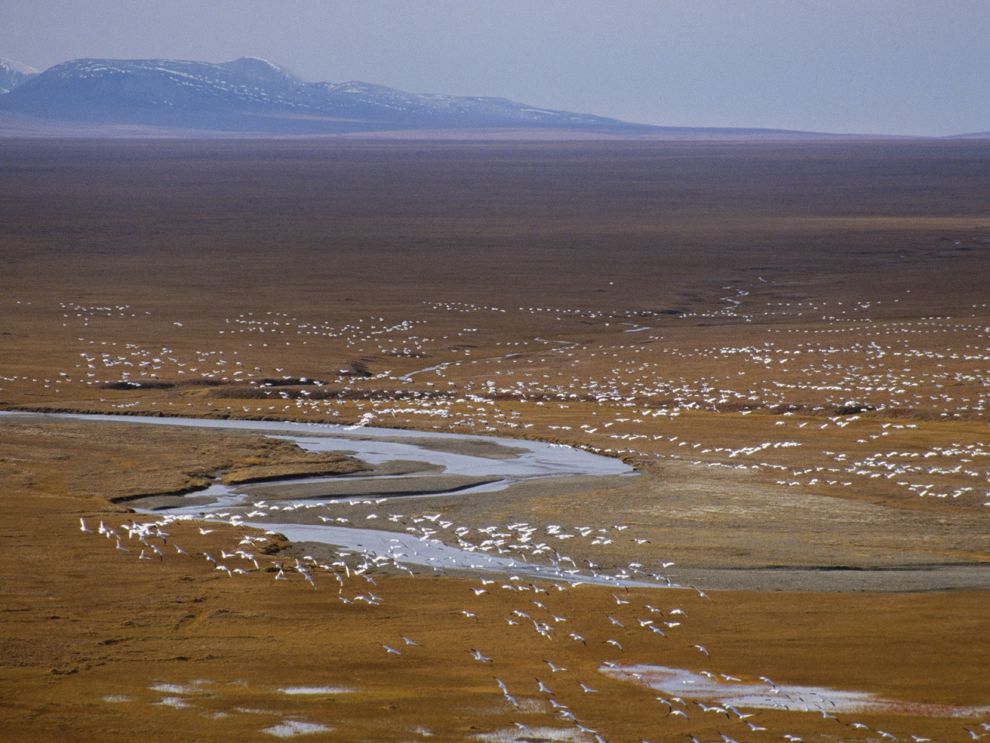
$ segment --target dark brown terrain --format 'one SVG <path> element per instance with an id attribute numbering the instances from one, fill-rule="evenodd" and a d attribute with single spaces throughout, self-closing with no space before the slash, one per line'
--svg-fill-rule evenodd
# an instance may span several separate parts
<path id="1" fill-rule="evenodd" d="M 481 585 L 478 576 L 375 573 L 375 586 L 351 575 L 344 591 L 372 590 L 384 599 L 380 606 L 344 604 L 331 568 L 310 588 L 295 571 L 276 583 L 275 563 L 288 567 L 308 549 L 271 535 L 242 575 L 223 574 L 196 555 L 236 549 L 245 527 L 176 524 L 169 539 L 190 554 L 140 561 L 138 543 L 115 544 L 78 527 L 154 520 L 128 511 L 130 497 L 186 493 L 224 476 L 228 482 L 354 471 L 363 466 L 345 455 L 314 456 L 258 435 L 0 416 L 0 738 L 12 740 L 267 740 L 280 723 L 311 740 L 594 740 L 577 723 L 610 741 L 723 740 L 968 740 L 990 733 L 990 620 L 990 144 L 981 141 L 488 143 L 1 140 L 0 156 L 0 410 L 67 411 L 356 423 L 549 440 L 623 458 L 643 474 L 623 482 L 532 483 L 498 493 L 354 505 L 352 520 L 390 512 L 375 528 L 399 530 L 437 512 L 462 529 L 527 522 L 553 541 L 549 526 L 602 528 L 606 538 L 553 542 L 559 552 L 612 570 L 639 564 L 699 590 L 577 588 L 537 595 Z M 603 672 L 605 663 L 662 665 L 742 679 L 870 693 L 887 702 L 852 712 L 713 708 L 720 700 L 660 703 L 663 693 Z M 508 621 L 514 610 L 561 619 L 552 640 Z M 649 603 L 676 625 L 663 640 L 643 629 Z M 296 696 L 278 691 L 293 686 L 337 688 Z M 405 632 L 420 644 L 387 654 Z M 495 680 L 503 681 L 520 706 L 505 701 Z M 570 670 L 553 674 L 548 657 Z"/>

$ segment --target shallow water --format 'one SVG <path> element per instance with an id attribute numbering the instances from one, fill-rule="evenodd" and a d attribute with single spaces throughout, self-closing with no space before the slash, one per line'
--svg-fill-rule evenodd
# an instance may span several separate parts
<path id="1" fill-rule="evenodd" d="M 354 693 L 353 689 L 344 687 L 322 686 L 295 686 L 280 688 L 279 691 L 283 694 L 292 696 L 329 695 L 333 695 L 349 693 Z"/>
<path id="2" fill-rule="evenodd" d="M 255 431 L 292 440 L 307 451 L 353 451 L 355 456 L 373 465 L 393 460 L 415 460 L 443 467 L 446 474 L 504 477 L 510 482 L 536 477 L 599 476 L 634 475 L 636 470 L 619 460 L 594 454 L 572 447 L 523 439 L 413 430 L 347 426 L 328 424 L 141 416 L 23 413 L 12 411 L 1 415 L 57 418 L 125 424 L 142 424 L 230 430 Z M 420 446 L 382 439 L 417 439 L 444 442 L 473 441 L 496 444 L 518 452 L 513 456 L 496 459 L 468 454 L 458 454 Z"/>
<path id="3" fill-rule="evenodd" d="M 667 584 L 621 578 L 599 573 L 584 573 L 576 570 L 568 571 L 553 565 L 543 565 L 479 551 L 474 552 L 447 545 L 438 540 L 425 540 L 408 533 L 323 525 L 265 522 L 243 522 L 244 526 L 278 532 L 293 542 L 312 542 L 337 546 L 374 556 L 389 557 L 399 564 L 433 568 L 438 571 L 476 571 L 521 576 L 536 579 L 628 587 L 672 587 Z"/>
<path id="4" fill-rule="evenodd" d="M 822 687 L 780 684 L 769 681 L 750 682 L 699 673 L 683 669 L 651 665 L 600 667 L 600 673 L 619 679 L 635 681 L 665 694 L 693 701 L 703 701 L 747 709 L 765 709 L 835 713 L 879 713 L 928 716 L 933 717 L 974 717 L 990 714 L 990 707 L 963 707 L 883 699 L 867 692 L 839 690 Z"/>
<path id="5" fill-rule="evenodd" d="M 515 483 L 541 478 L 635 475 L 634 469 L 617 459 L 600 456 L 571 447 L 528 440 L 379 428 L 305 423 L 71 414 L 22 414 L 109 423 L 166 425 L 227 430 L 250 430 L 290 440 L 307 451 L 324 452 L 346 451 L 373 466 L 399 460 L 423 462 L 441 468 L 440 474 L 491 478 L 490 482 L 455 491 L 458 497 L 504 489 Z M 666 587 L 670 584 L 586 573 L 450 546 L 437 539 L 425 539 L 409 533 L 316 524 L 251 520 L 239 520 L 240 525 L 281 533 L 294 542 L 313 542 L 354 550 L 368 555 L 392 558 L 399 564 L 432 568 L 439 571 L 479 571 L 577 583 L 590 583 L 620 586 Z M 231 486 L 217 483 L 194 493 L 196 502 L 153 512 L 203 519 L 221 511 L 249 510 L 251 484 Z M 416 440 L 441 444 L 464 441 L 504 446 L 507 455 L 497 458 L 445 451 L 418 444 Z M 341 478 L 290 478 L 263 482 L 267 493 L 273 488 L 301 483 L 329 482 Z M 280 500 L 280 507 L 309 506 L 341 499 L 331 497 L 326 499 Z M 436 471 L 403 476 L 414 490 L 416 478 L 436 476 Z M 348 475 L 347 481 L 384 479 L 380 476 Z M 367 492 L 361 498 L 375 498 L 377 493 Z M 212 503 L 202 504 L 203 497 L 212 498 Z M 135 508 L 137 512 L 152 513 L 147 509 Z M 428 496 L 444 495 L 443 491 Z"/>
<path id="6" fill-rule="evenodd" d="M 332 728 L 318 723 L 314 723 L 296 720 L 287 720 L 287 721 L 262 729 L 261 732 L 280 738 L 285 738 L 331 732 Z"/>
<path id="7" fill-rule="evenodd" d="M 549 743 L 579 743 L 592 740 L 591 735 L 583 733 L 575 728 L 563 728 L 543 726 L 539 727 L 527 727 L 522 728 L 516 727 L 503 729 L 496 731 L 476 734 L 472 738 L 487 743 L 519 743 L 523 741 L 539 741 Z"/>

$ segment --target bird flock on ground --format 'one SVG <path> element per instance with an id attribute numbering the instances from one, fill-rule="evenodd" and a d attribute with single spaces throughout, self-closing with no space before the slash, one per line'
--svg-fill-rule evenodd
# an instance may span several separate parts
<path id="1" fill-rule="evenodd" d="M 66 366 L 46 376 L 9 374 L 0 378 L 0 387 L 50 401 L 97 398 L 108 411 L 201 412 L 204 396 L 184 400 L 184 390 L 200 389 L 214 412 L 236 416 L 351 421 L 508 435 L 543 435 L 598 453 L 644 462 L 677 459 L 697 465 L 761 472 L 772 486 L 838 494 L 864 489 L 893 498 L 990 506 L 990 308 L 980 303 L 966 313 L 905 319 L 890 311 L 900 300 L 783 300 L 763 296 L 763 278 L 755 285 L 731 285 L 711 307 L 676 312 L 428 301 L 416 319 L 375 315 L 333 321 L 277 311 L 236 313 L 215 329 L 217 346 L 197 349 L 182 339 L 200 318 L 163 318 L 128 304 L 87 305 L 67 300 L 55 308 L 31 308 L 79 335 L 67 340 Z M 602 665 L 619 663 L 631 631 L 663 643 L 675 641 L 686 618 L 678 607 L 627 606 L 619 593 L 601 615 L 616 634 L 578 632 L 572 618 L 555 612 L 551 598 L 581 580 L 541 583 L 511 575 L 483 577 L 471 590 L 460 617 L 475 621 L 491 592 L 512 591 L 522 603 L 504 618 L 507 631 L 530 631 L 550 643 L 542 675 L 531 689 L 515 688 L 493 674 L 493 692 L 514 710 L 535 695 L 552 716 L 589 740 L 603 737 L 580 716 L 581 696 L 599 694 L 594 677 L 572 679 L 549 650 L 557 643 L 593 643 L 602 650 Z M 81 521 L 80 528 L 139 561 L 191 560 L 229 579 L 270 579 L 329 592 L 340 604 L 376 608 L 388 602 L 374 584 L 378 572 L 414 572 L 399 552 L 379 556 L 342 550 L 329 557 L 279 558 L 259 551 L 273 535 L 245 535 L 227 550 L 191 552 L 176 544 L 169 531 L 186 518 L 166 515 L 112 526 Z M 565 571 L 596 571 L 595 563 L 579 565 L 562 552 L 569 538 L 593 545 L 623 537 L 620 529 L 599 526 L 537 527 L 521 522 L 476 530 L 431 513 L 374 513 L 426 541 L 438 538 L 462 548 L 551 563 Z M 319 508 L 321 519 L 348 526 L 348 500 L 316 504 L 255 503 L 243 512 L 213 512 L 198 526 L 202 536 L 295 509 Z M 718 704 L 690 704 L 668 695 L 658 699 L 658 710 L 669 717 L 722 716 L 740 732 L 719 733 L 724 741 L 762 731 L 752 714 Z M 283 358 L 287 348 L 302 346 L 314 355 L 339 359 L 339 369 L 289 368 Z M 398 662 L 422 646 L 423 638 L 382 638 L 380 653 Z M 843 718 L 843 735 L 922 741 L 922 736 L 889 733 Z M 630 563 L 614 577 L 665 583 L 662 560 L 652 567 Z M 165 322 L 173 342 L 151 345 L 128 329 L 159 327 Z M 479 641 L 463 660 L 497 668 L 501 659 Z M 733 326 L 765 324 L 761 341 L 734 342 Z M 344 367 L 351 359 L 374 359 L 367 374 Z M 535 330 L 526 338 L 505 328 L 530 323 Z M 732 435 L 717 423 L 720 415 L 732 415 Z M 155 398 L 133 398 L 133 390 L 156 390 Z M 706 645 L 696 643 L 697 656 L 712 661 Z M 974 740 L 988 733 L 985 724 L 968 732 Z"/>
<path id="2" fill-rule="evenodd" d="M 658 591 L 652 600 L 622 586 L 622 581 L 637 580 L 639 585 L 671 586 L 663 572 L 672 562 L 648 566 L 636 561 L 611 574 L 617 587 L 603 594 L 599 610 L 572 617 L 555 598 L 584 584 L 588 575 L 597 576 L 595 562 L 574 560 L 560 551 L 573 540 L 632 539 L 623 524 L 604 527 L 552 524 L 541 528 L 522 522 L 478 528 L 455 524 L 441 513 L 418 511 L 414 501 L 380 498 L 310 501 L 256 501 L 195 516 L 164 514 L 128 519 L 116 527 L 79 520 L 82 533 L 104 539 L 125 556 L 146 562 L 182 560 L 227 579 L 280 581 L 290 588 L 325 592 L 329 601 L 370 611 L 389 604 L 380 576 L 400 573 L 420 576 L 423 562 L 398 547 L 379 553 L 333 547 L 324 554 L 287 557 L 266 548 L 280 539 L 276 532 L 244 529 L 245 520 L 280 519 L 303 511 L 323 524 L 352 525 L 382 520 L 417 537 L 427 550 L 439 538 L 466 550 L 515 556 L 520 566 L 542 560 L 560 569 L 558 580 L 538 580 L 509 573 L 476 573 L 467 579 L 463 605 L 450 616 L 467 634 L 463 657 L 452 654 L 448 663 L 480 664 L 491 671 L 492 690 L 519 719 L 498 740 L 523 740 L 549 733 L 563 740 L 606 741 L 606 737 L 582 711 L 584 698 L 601 693 L 600 674 L 649 685 L 633 659 L 626 660 L 626 645 L 635 644 L 641 657 L 645 638 L 651 656 L 660 658 L 672 645 L 696 653 L 699 664 L 715 664 L 717 659 L 705 644 L 693 641 L 688 610 L 682 607 L 683 591 Z M 689 728 L 696 719 L 707 731 L 711 720 L 719 719 L 718 734 L 722 742 L 782 738 L 796 743 L 802 738 L 760 718 L 760 711 L 719 700 L 719 692 L 698 700 L 686 689 L 678 694 L 668 691 L 655 696 L 656 708 L 642 715 L 646 727 L 660 730 L 668 720 L 681 737 L 702 741 Z M 770 702 L 756 707 L 814 713 L 833 723 L 840 739 L 928 741 L 923 735 L 890 732 L 838 711 L 825 690 L 811 695 L 760 676 Z M 530 661 L 534 676 L 531 685 L 510 684 L 497 674 L 500 666 L 519 664 L 517 633 L 546 642 Z M 414 657 L 432 643 L 431 636 L 399 632 L 379 639 L 380 657 L 400 664 L 406 656 Z M 213 551 L 185 549 L 176 542 L 175 532 L 238 541 Z M 597 661 L 582 663 L 583 675 L 563 659 L 569 643 L 597 651 Z M 730 701 L 740 677 L 711 670 L 701 670 Z M 442 576 L 449 572 L 444 563 L 433 562 L 425 570 Z M 507 611 L 504 602 L 489 600 L 496 595 L 516 597 Z M 172 693 L 173 706 L 186 707 L 193 703 Z M 505 636 L 495 639 L 491 621 L 493 615 Z M 710 601 L 706 591 L 693 589 L 688 595 Z M 457 570 L 452 573 L 463 578 L 472 571 Z M 670 739 L 664 735 L 643 741 Z"/>
<path id="3" fill-rule="evenodd" d="M 53 403 L 74 398 L 79 387 L 99 390 L 99 404 L 111 411 L 182 413 L 209 410 L 231 416 L 335 420 L 507 435 L 543 435 L 599 453 L 643 462 L 673 459 L 762 473 L 770 485 L 843 495 L 860 489 L 897 499 L 990 505 L 990 438 L 985 423 L 990 410 L 990 315 L 986 304 L 970 306 L 969 316 L 873 319 L 871 312 L 899 307 L 899 300 L 757 302 L 762 283 L 734 288 L 712 309 L 673 315 L 644 310 L 601 310 L 425 301 L 423 317 L 412 319 L 370 315 L 335 324 L 277 311 L 237 314 L 215 330 L 221 343 L 213 349 L 178 347 L 190 320 L 167 320 L 176 343 L 161 345 L 80 335 L 66 346 L 79 348 L 70 366 L 47 377 L 0 376 L 0 389 L 18 388 Z M 147 311 L 127 305 L 87 305 L 64 301 L 53 316 L 71 328 L 126 334 L 126 324 L 160 322 Z M 260 348 L 260 338 L 273 344 L 309 344 L 312 355 L 376 359 L 365 376 L 344 368 L 288 372 L 277 348 Z M 714 319 L 767 323 L 760 342 L 732 343 L 728 334 L 690 324 Z M 567 338 L 536 332 L 529 338 L 507 340 L 506 323 L 522 323 L 533 316 Z M 731 414 L 733 434 L 703 418 Z M 206 391 L 193 399 L 185 395 L 191 389 Z M 948 423 L 970 426 L 972 430 L 952 429 Z"/>

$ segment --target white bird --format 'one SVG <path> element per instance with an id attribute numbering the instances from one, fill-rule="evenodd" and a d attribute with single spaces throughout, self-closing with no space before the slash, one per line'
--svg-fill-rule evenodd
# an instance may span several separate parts
<path id="1" fill-rule="evenodd" d="M 489 657 L 484 655 L 480 650 L 476 649 L 471 649 L 471 653 L 473 658 L 478 662 L 491 663 L 492 659 Z"/>
<path id="2" fill-rule="evenodd" d="M 80 530 L 85 533 L 92 533 L 92 531 L 86 524 L 83 518 L 80 517 L 79 521 L 80 523 Z"/>
<path id="3" fill-rule="evenodd" d="M 509 692 L 507 687 L 504 682 L 500 679 L 496 678 L 496 681 L 503 694 L 504 698 L 514 707 L 518 708 L 519 706 L 517 701 Z"/>
<path id="4" fill-rule="evenodd" d="M 383 649 L 385 650 L 387 654 L 401 655 L 400 651 L 386 644 L 382 644 Z"/>

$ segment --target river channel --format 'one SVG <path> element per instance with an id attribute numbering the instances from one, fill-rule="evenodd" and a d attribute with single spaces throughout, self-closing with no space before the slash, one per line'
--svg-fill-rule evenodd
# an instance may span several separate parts
<path id="1" fill-rule="evenodd" d="M 131 503 L 137 512 L 165 514 L 183 518 L 214 520 L 220 515 L 244 526 L 280 533 L 293 542 L 323 544 L 393 560 L 400 564 L 431 568 L 438 571 L 461 571 L 512 574 L 536 578 L 628 586 L 670 585 L 576 569 L 559 563 L 541 564 L 508 556 L 458 547 L 436 538 L 396 531 L 340 526 L 300 519 L 280 521 L 277 514 L 302 511 L 353 497 L 368 499 L 403 499 L 421 497 L 476 497 L 534 479 L 636 476 L 636 470 L 621 461 L 562 445 L 519 439 L 372 427 L 308 423 L 115 415 L 8 413 L 20 416 L 40 416 L 106 424 L 136 424 L 253 432 L 291 441 L 308 452 L 342 452 L 375 467 L 403 464 L 406 471 L 396 475 L 289 478 L 232 486 L 217 482 L 204 489 L 165 503 L 138 500 Z M 277 509 L 267 505 L 277 500 Z"/>

